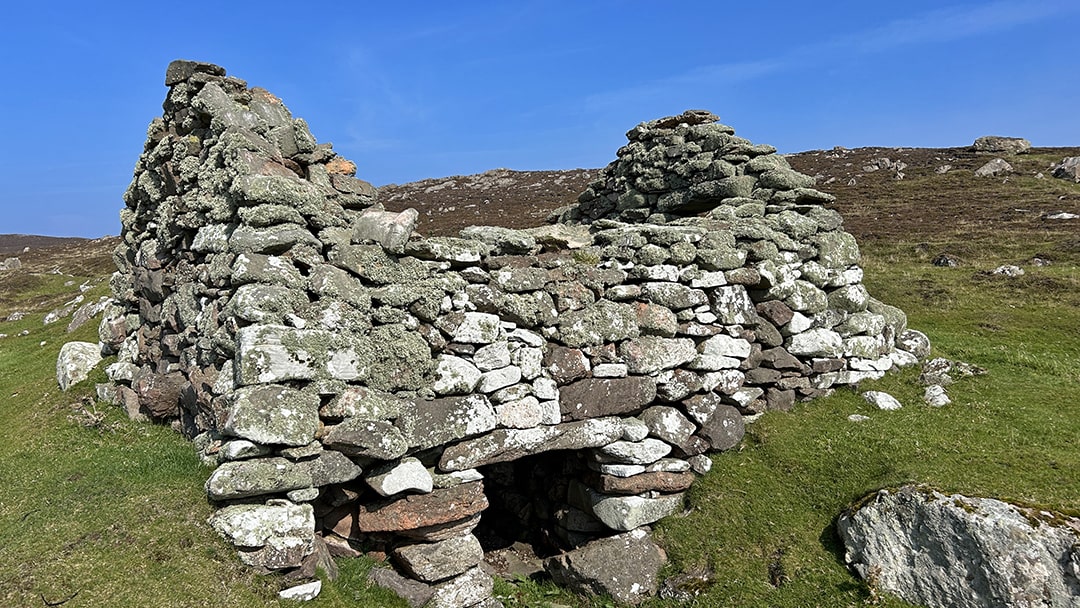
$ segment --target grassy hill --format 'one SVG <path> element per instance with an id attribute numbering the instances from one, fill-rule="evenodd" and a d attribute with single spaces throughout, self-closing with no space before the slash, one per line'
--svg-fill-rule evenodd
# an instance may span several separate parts
<path id="1" fill-rule="evenodd" d="M 906 310 L 911 326 L 930 335 L 936 356 L 962 360 L 988 369 L 988 375 L 964 379 L 948 389 L 954 403 L 938 410 L 923 405 L 914 369 L 860 387 L 889 391 L 906 405 L 896 413 L 872 410 L 854 390 L 843 390 L 785 413 L 769 413 L 750 426 L 741 448 L 714 456 L 714 469 L 692 488 L 688 513 L 661 522 L 656 530 L 670 557 L 669 575 L 691 571 L 713 572 L 694 606 L 902 606 L 897 600 L 881 599 L 847 571 L 832 522 L 845 505 L 880 487 L 920 481 L 950 492 L 998 497 L 1073 513 L 1080 512 L 1080 273 L 1080 220 L 1050 219 L 1058 212 L 1080 214 L 1080 185 L 1049 177 L 1048 166 L 1080 149 L 1040 149 L 1008 159 L 1017 171 L 1007 178 L 976 178 L 973 171 L 988 159 L 961 149 L 867 149 L 806 152 L 788 157 L 795 169 L 818 176 L 818 186 L 839 196 L 835 206 L 862 247 L 866 286 L 875 297 Z M 63 394 L 55 386 L 55 357 L 68 340 L 96 340 L 96 322 L 67 334 L 67 320 L 45 325 L 44 316 L 81 293 L 88 302 L 107 293 L 112 238 L 20 252 L 21 269 L 0 272 L 0 320 L 24 311 L 21 320 L 0 321 L 0 499 L 0 606 L 133 606 L 278 606 L 276 591 L 287 583 L 249 572 L 204 522 L 211 512 L 201 487 L 208 473 L 187 443 L 168 428 L 130 423 L 117 409 L 93 403 L 93 383 L 104 381 L 103 372 Z M 389 187 L 382 194 L 389 208 L 418 207 L 425 233 L 451 233 L 465 224 L 531 222 L 571 200 L 595 171 L 499 172 Z M 309 606 L 405 606 L 400 600 L 363 582 L 373 560 L 339 560 L 343 573 Z M 607 606 L 605 599 L 582 600 L 544 583 L 511 580 L 496 588 L 506 606 Z M 1022 266 L 1026 274 L 1011 278 L 987 272 L 1004 263 Z M 943 268 L 930 263 L 941 253 L 957 257 L 962 265 Z M 847 420 L 854 412 L 871 418 L 859 424 Z M 650 606 L 680 605 L 656 599 Z"/>

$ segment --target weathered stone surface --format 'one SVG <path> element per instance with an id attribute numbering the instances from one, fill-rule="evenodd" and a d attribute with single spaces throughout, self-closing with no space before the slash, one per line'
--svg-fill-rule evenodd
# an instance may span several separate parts
<path id="1" fill-rule="evenodd" d="M 522 255 L 534 253 L 537 247 L 537 238 L 528 231 L 516 230 L 493 226 L 471 226 L 460 230 L 460 237 L 482 241 L 490 246 L 494 255 Z"/>
<path id="2" fill-rule="evenodd" d="M 742 416 L 736 408 L 728 405 L 718 405 L 707 420 L 703 421 L 698 434 L 707 440 L 713 450 L 726 450 L 735 447 L 741 440 L 745 431 L 744 422 Z"/>
<path id="3" fill-rule="evenodd" d="M 481 512 L 488 506 L 481 481 L 459 485 L 451 488 L 441 489 L 425 494 L 413 494 L 386 501 L 375 501 L 360 505 L 356 520 L 358 529 L 363 532 L 381 532 L 410 530 L 458 521 Z"/>
<path id="4" fill-rule="evenodd" d="M 330 428 L 322 440 L 326 447 L 349 455 L 375 458 L 383 460 L 392 460 L 405 454 L 409 447 L 408 441 L 399 429 L 389 422 L 378 420 L 366 420 L 358 418 L 347 418 L 342 423 Z"/>
<path id="5" fill-rule="evenodd" d="M 1008 174 L 1014 171 L 1013 167 L 1006 161 L 1000 158 L 995 158 L 975 170 L 974 174 L 978 177 L 996 177 Z"/>
<path id="6" fill-rule="evenodd" d="M 461 397 L 448 397 L 427 401 L 411 401 L 396 423 L 410 447 L 428 448 L 449 443 L 486 432 L 496 428 L 498 417 L 490 402 L 485 396 L 473 394 Z"/>
<path id="7" fill-rule="evenodd" d="M 481 521 L 481 513 L 476 513 L 462 519 L 446 523 L 420 527 L 413 529 L 396 531 L 402 536 L 409 539 L 425 542 L 439 542 L 472 533 Z M 437 488 L 442 489 L 471 482 L 459 480 L 457 484 Z M 470 477 L 473 482 L 478 480 Z"/>
<path id="8" fill-rule="evenodd" d="M 827 268 L 845 268 L 859 262 L 861 256 L 854 236 L 845 232 L 827 232 L 817 234 L 810 240 L 818 249 L 818 260 L 821 265 Z"/>
<path id="9" fill-rule="evenodd" d="M 311 484 L 317 488 L 334 484 L 341 484 L 357 478 L 362 472 L 362 468 L 340 452 L 329 450 L 319 452 L 316 457 L 299 461 L 296 466 L 306 469 L 311 478 Z M 318 443 L 314 445 L 321 447 Z"/>
<path id="10" fill-rule="evenodd" d="M 460 324 L 451 331 L 451 339 L 455 342 L 470 344 L 490 344 L 499 339 L 501 332 L 500 320 L 498 316 L 487 313 L 470 312 L 465 314 Z"/>
<path id="11" fill-rule="evenodd" d="M 637 337 L 639 333 L 635 308 L 630 305 L 601 300 L 579 311 L 571 311 L 559 316 L 558 323 L 561 341 L 566 345 L 572 347 L 592 346 Z"/>
<path id="12" fill-rule="evenodd" d="M 463 470 L 494 463 L 512 461 L 528 455 L 554 450 L 570 450 L 599 447 L 610 443 L 623 437 L 628 424 L 617 417 L 602 417 L 528 429 L 498 429 L 484 436 L 456 444 L 446 448 L 439 463 L 439 468 L 446 471 Z"/>
<path id="13" fill-rule="evenodd" d="M 687 441 L 697 428 L 684 414 L 674 407 L 666 406 L 654 406 L 645 410 L 639 417 L 648 426 L 650 434 L 674 445 L 680 445 Z"/>
<path id="14" fill-rule="evenodd" d="M 491 598 L 494 582 L 491 576 L 478 567 L 473 568 L 455 578 L 436 585 L 431 599 L 424 608 L 457 608 L 477 606 L 487 599 Z"/>
<path id="15" fill-rule="evenodd" d="M 975 152 L 988 153 L 1020 154 L 1028 151 L 1031 147 L 1031 143 L 1027 140 L 1022 138 L 998 136 L 983 136 L 976 139 L 972 147 Z"/>
<path id="16" fill-rule="evenodd" d="M 657 336 L 643 336 L 622 342 L 618 348 L 619 356 L 627 363 L 629 373 L 648 375 L 664 370 L 676 368 L 695 359 L 698 355 L 693 340 L 688 338 L 665 338 Z"/>
<path id="17" fill-rule="evenodd" d="M 231 396 L 228 417 L 222 429 L 224 433 L 245 438 L 258 443 L 297 446 L 306 445 L 312 441 L 319 426 L 318 408 L 320 403 L 317 396 L 283 386 L 266 385 L 240 388 Z"/>
<path id="18" fill-rule="evenodd" d="M 305 467 L 299 466 L 283 458 L 273 457 L 223 463 L 212 473 L 206 483 L 206 490 L 211 500 L 227 500 L 267 494 L 275 494 L 313 486 L 310 472 Z"/>
<path id="19" fill-rule="evenodd" d="M 833 357 L 840 356 L 843 352 L 843 341 L 839 334 L 833 331 L 825 329 L 811 329 L 791 337 L 785 348 L 791 355 L 811 357 Z"/>
<path id="20" fill-rule="evenodd" d="M 654 379 L 644 376 L 631 376 L 626 378 L 610 379 L 583 379 L 560 389 L 560 407 L 565 420 L 578 420 L 634 412 L 651 403 L 656 398 L 656 385 Z"/>
<path id="21" fill-rule="evenodd" d="M 325 405 L 319 408 L 319 415 L 328 418 L 340 419 L 345 418 L 352 418 L 368 420 L 385 420 L 398 417 L 406 405 L 405 401 L 389 393 L 366 387 L 349 386 L 336 395 Z"/>
<path id="22" fill-rule="evenodd" d="M 476 391 L 480 393 L 489 394 L 518 383 L 522 378 L 521 370 L 515 366 L 508 366 L 503 368 L 490 371 L 483 373 L 476 387 Z"/>
<path id="23" fill-rule="evenodd" d="M 664 441 L 652 438 L 647 438 L 640 441 L 615 441 L 603 446 L 598 449 L 598 458 L 607 461 L 611 461 L 628 464 L 650 464 L 662 458 L 671 452 L 672 446 Z"/>
<path id="24" fill-rule="evenodd" d="M 568 384 L 578 379 L 588 376 L 591 368 L 588 357 L 580 350 L 557 345 L 550 345 L 545 353 L 543 361 L 544 367 L 553 380 L 560 384 Z"/>
<path id="25" fill-rule="evenodd" d="M 370 570 L 369 578 L 372 583 L 393 592 L 403 599 L 413 608 L 421 608 L 426 605 L 434 593 L 434 589 L 429 585 L 401 575 L 391 568 L 385 567 L 377 567 Z"/>
<path id="26" fill-rule="evenodd" d="M 520 399 L 504 402 L 495 407 L 499 426 L 510 428 L 530 428 L 545 424 L 557 424 L 559 420 L 559 413 L 556 407 L 553 412 L 549 412 L 549 408 L 540 402 L 536 397 L 530 395 Z"/>
<path id="27" fill-rule="evenodd" d="M 745 324 L 750 323 L 756 318 L 757 314 L 753 303 L 745 288 L 741 285 L 730 285 L 714 289 L 712 296 L 712 311 L 717 317 L 719 322 L 723 324 Z"/>
<path id="28" fill-rule="evenodd" d="M 655 282 L 649 282 L 642 285 L 642 296 L 645 300 L 672 310 L 677 310 L 709 304 L 707 295 L 703 290 L 691 288 L 677 283 Z"/>
<path id="29" fill-rule="evenodd" d="M 237 333 L 237 379 L 241 385 L 278 382 L 290 380 L 311 380 L 323 377 L 329 377 L 344 380 L 358 380 L 366 376 L 365 370 L 372 364 L 375 355 L 361 346 L 360 342 L 328 331 L 312 329 L 300 329 L 278 325 L 254 325 L 240 329 Z"/>
<path id="30" fill-rule="evenodd" d="M 239 555 L 242 561 L 251 566 L 280 569 L 298 566 L 303 558 L 314 551 L 314 518 L 312 506 L 305 504 L 297 505 L 284 500 L 270 500 L 264 505 L 230 505 L 216 511 L 209 520 L 210 525 L 220 534 L 240 549 Z"/>
<path id="31" fill-rule="evenodd" d="M 60 389 L 65 391 L 71 386 L 85 380 L 93 369 L 102 359 L 100 346 L 86 342 L 73 341 L 65 344 L 61 347 L 56 366 L 56 376 Z"/>
<path id="32" fill-rule="evenodd" d="M 470 534 L 435 543 L 412 544 L 399 547 L 392 552 L 396 562 L 415 578 L 428 583 L 440 581 L 463 573 L 480 563 L 484 556 L 483 549 L 475 536 Z"/>
<path id="33" fill-rule="evenodd" d="M 566 586 L 580 593 L 592 595 L 609 595 L 620 602 L 635 605 L 655 595 L 659 584 L 659 573 L 666 561 L 666 554 L 644 530 L 634 530 L 626 533 L 594 541 L 576 550 L 549 558 L 544 563 L 545 569 L 558 584 Z"/>
<path id="34" fill-rule="evenodd" d="M 178 372 L 173 372 L 162 374 L 156 373 L 148 366 L 143 366 L 133 376 L 131 386 L 138 400 L 139 410 L 145 412 L 155 419 L 171 418 L 177 415 L 184 381 L 183 376 Z"/>
<path id="35" fill-rule="evenodd" d="M 600 475 L 596 481 L 591 483 L 595 490 L 605 494 L 637 495 L 652 491 L 667 493 L 677 493 L 689 489 L 695 479 L 694 473 L 661 471 L 644 471 L 637 474 L 623 477 L 612 475 Z"/>
<path id="36" fill-rule="evenodd" d="M 889 411 L 901 409 L 902 407 L 901 403 L 893 396 L 880 391 L 867 391 L 862 394 L 863 398 L 870 404 L 879 409 Z"/>
<path id="37" fill-rule="evenodd" d="M 926 335 L 916 330 L 909 329 L 900 334 L 896 338 L 896 347 L 910 353 L 920 360 L 924 359 L 929 356 L 931 349 L 930 341 Z"/>
<path id="38" fill-rule="evenodd" d="M 1052 169 L 1052 176 L 1056 178 L 1070 180 L 1080 184 L 1080 156 L 1074 157 L 1067 157 L 1057 164 Z"/>
<path id="39" fill-rule="evenodd" d="M 398 254 L 404 253 L 406 243 L 415 228 L 418 212 L 414 209 L 407 209 L 399 213 L 373 210 L 369 209 L 359 215 L 353 225 L 353 236 L 356 241 L 370 240 L 378 243 L 388 252 Z"/>
<path id="40" fill-rule="evenodd" d="M 435 373 L 436 378 L 432 387 L 436 394 L 442 395 L 469 394 L 475 389 L 481 378 L 482 372 L 472 363 L 462 358 L 451 355 L 443 354 L 438 356 Z"/>
<path id="41" fill-rule="evenodd" d="M 655 522 L 680 510 L 683 505 L 683 494 L 678 494 L 663 496 L 656 498 L 645 498 L 638 496 L 609 496 L 598 493 L 579 482 L 571 481 L 568 500 L 574 506 L 595 516 L 609 528 L 614 530 L 627 531 Z"/>
<path id="42" fill-rule="evenodd" d="M 421 493 L 430 493 L 433 489 L 433 479 L 431 474 L 418 459 L 411 457 L 406 457 L 395 463 L 389 463 L 374 469 L 364 478 L 368 485 L 380 495 L 386 497 L 409 491 Z"/>
<path id="43" fill-rule="evenodd" d="M 294 586 L 279 591 L 278 595 L 279 599 L 290 601 L 307 601 L 314 600 L 321 593 L 322 583 L 321 579 L 312 582 Z"/>
<path id="44" fill-rule="evenodd" d="M 1080 521 L 1018 507 L 993 499 L 949 496 L 921 487 L 906 486 L 896 490 L 882 490 L 839 518 L 837 526 L 846 549 L 845 559 L 864 580 L 872 577 L 877 588 L 915 604 L 944 608 L 1057 606 L 1080 607 Z"/>

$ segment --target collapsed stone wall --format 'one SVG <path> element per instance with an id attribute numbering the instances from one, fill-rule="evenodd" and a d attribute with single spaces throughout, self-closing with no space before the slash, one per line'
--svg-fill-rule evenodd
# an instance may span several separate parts
<path id="1" fill-rule="evenodd" d="M 914 362 L 928 347 L 899 310 L 872 299 L 861 283 L 858 246 L 811 178 L 796 172 L 771 147 L 751 144 L 702 111 L 641 124 L 629 133 L 630 143 L 557 223 L 525 230 L 472 226 L 456 237 L 424 237 L 415 233 L 416 211 L 385 212 L 372 185 L 355 178 L 355 165 L 316 140 L 277 98 L 208 64 L 176 61 L 167 69 L 164 115 L 153 121 L 125 201 L 112 307 L 101 322 L 101 341 L 119 357 L 107 370 L 130 417 L 168 421 L 190 438 L 215 469 L 206 484 L 209 498 L 221 506 L 210 523 L 238 547 L 243 562 L 261 569 L 311 572 L 328 548 L 342 556 L 378 547 L 424 588 L 429 605 L 491 605 L 491 578 L 478 567 L 484 551 L 474 532 L 495 493 L 500 511 L 547 530 L 561 549 L 640 528 L 682 509 L 684 491 L 713 464 L 706 454 L 738 445 L 745 419 Z M 514 462 L 537 458 L 526 476 L 514 475 Z"/>

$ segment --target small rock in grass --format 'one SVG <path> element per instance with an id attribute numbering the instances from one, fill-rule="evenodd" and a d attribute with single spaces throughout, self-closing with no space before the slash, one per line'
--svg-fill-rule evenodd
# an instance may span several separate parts
<path id="1" fill-rule="evenodd" d="M 944 387 L 940 385 L 935 385 L 926 386 L 924 394 L 924 400 L 926 404 L 935 407 L 942 407 L 951 403 L 951 400 L 948 396 Z"/>
<path id="2" fill-rule="evenodd" d="M 279 592 L 279 598 L 284 600 L 301 601 L 307 601 L 315 599 L 321 591 L 322 582 L 317 580 L 312 582 L 288 588 Z"/>
<path id="3" fill-rule="evenodd" d="M 862 395 L 865 400 L 879 409 L 887 411 L 900 410 L 902 406 L 899 401 L 889 394 L 879 391 L 867 391 Z"/>

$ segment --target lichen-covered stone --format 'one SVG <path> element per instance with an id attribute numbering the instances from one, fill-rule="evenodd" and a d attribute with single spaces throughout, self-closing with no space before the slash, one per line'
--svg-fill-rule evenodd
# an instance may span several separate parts
<path id="1" fill-rule="evenodd" d="M 405 457 L 394 463 L 390 463 L 376 468 L 365 476 L 365 482 L 381 496 L 391 496 L 408 491 L 420 493 L 428 493 L 433 491 L 433 477 L 424 465 L 418 459 L 411 457 Z"/>
<path id="2" fill-rule="evenodd" d="M 424 543 L 407 545 L 396 548 L 393 552 L 393 558 L 410 574 L 421 581 L 435 582 L 461 574 L 480 563 L 484 556 L 484 551 L 476 537 L 470 534 L 434 543 Z"/>
<path id="3" fill-rule="evenodd" d="M 64 344 L 57 359 L 56 370 L 57 380 L 61 390 L 65 391 L 71 386 L 86 379 L 92 370 L 102 360 L 101 349 L 97 344 L 73 341 Z"/>
<path id="4" fill-rule="evenodd" d="M 462 397 L 448 397 L 427 401 L 412 401 L 396 422 L 411 447 L 430 448 L 484 433 L 495 428 L 498 418 L 489 400 L 483 395 L 474 394 Z"/>
<path id="5" fill-rule="evenodd" d="M 228 415 L 222 432 L 264 444 L 280 444 L 294 446 L 306 445 L 313 440 L 319 425 L 318 409 L 319 401 L 317 397 L 288 387 L 272 385 L 239 388 L 231 397 Z"/>
<path id="6" fill-rule="evenodd" d="M 392 460 L 405 454 L 409 447 L 406 437 L 392 424 L 385 421 L 348 418 L 340 424 L 332 427 L 322 440 L 327 447 L 354 456 L 360 456 L 386 460 Z"/>
<path id="7" fill-rule="evenodd" d="M 439 468 L 448 471 L 462 470 L 495 463 L 515 460 L 525 456 L 555 450 L 575 450 L 606 445 L 623 437 L 628 423 L 616 417 L 603 417 L 527 429 L 499 429 L 478 438 L 464 441 L 446 448 L 439 463 Z"/>
<path id="8" fill-rule="evenodd" d="M 213 472 L 206 483 L 207 493 L 212 500 L 228 500 L 268 494 L 277 494 L 292 490 L 311 487 L 312 479 L 309 471 L 283 458 L 273 457 L 224 463 Z"/>
<path id="9" fill-rule="evenodd" d="M 298 566 L 301 560 L 314 551 L 314 517 L 311 505 L 297 505 L 285 500 L 271 500 L 264 504 L 242 504 L 226 506 L 214 513 L 209 521 L 212 528 L 236 546 L 242 549 L 239 553 L 241 559 L 250 566 L 278 569 Z"/>
<path id="10" fill-rule="evenodd" d="M 564 313 L 558 318 L 559 336 L 564 344 L 571 347 L 592 346 L 637 337 L 639 333 L 634 306 L 604 300 L 601 300 L 581 310 Z"/>
<path id="11" fill-rule="evenodd" d="M 997 606 L 1055 606 L 1072 607 L 1080 605 L 1076 584 L 1080 563 L 1078 521 L 1046 512 L 1041 513 L 992 499 L 947 495 L 925 488 L 906 486 L 895 490 L 882 490 L 839 518 L 837 528 L 846 548 L 845 559 L 863 579 L 873 580 L 878 589 L 912 603 L 937 608 Z"/>

